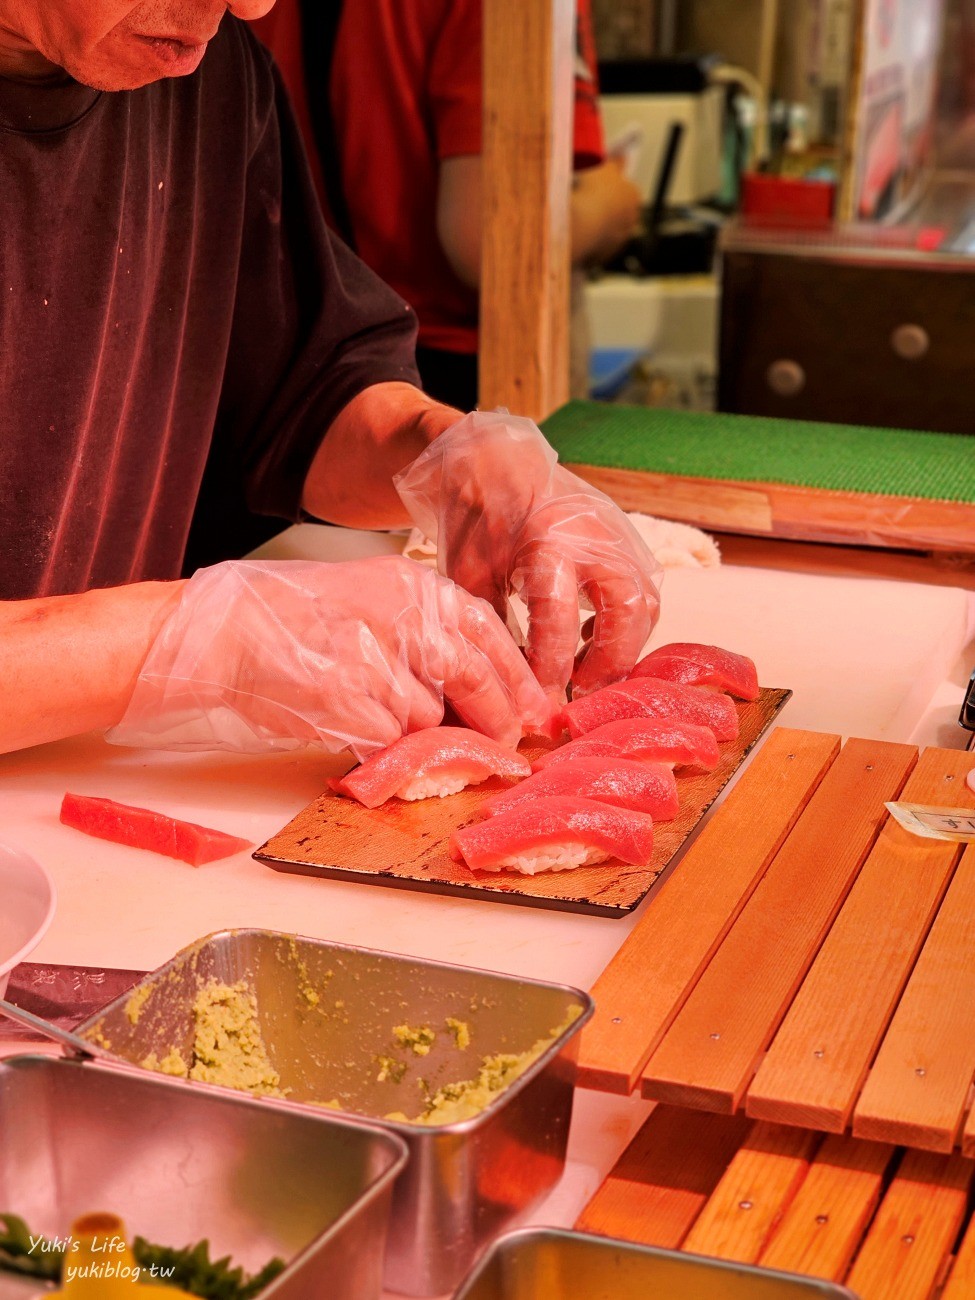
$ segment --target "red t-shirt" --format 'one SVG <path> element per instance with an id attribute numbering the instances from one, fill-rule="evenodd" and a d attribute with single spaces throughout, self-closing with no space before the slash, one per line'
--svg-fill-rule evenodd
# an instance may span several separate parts
<path id="1" fill-rule="evenodd" d="M 346 0 L 336 39 L 330 93 L 336 140 L 340 151 L 342 184 L 356 250 L 364 261 L 416 309 L 421 345 L 471 353 L 477 350 L 478 297 L 455 276 L 436 234 L 436 203 L 439 165 L 447 158 L 481 153 L 482 0 Z M 574 131 L 574 164 L 577 169 L 596 164 L 605 154 L 596 98 L 595 67 L 589 0 L 579 0 Z M 298 0 L 280 0 L 271 15 L 282 29 L 296 20 Z M 276 33 L 266 30 L 267 18 L 255 25 L 277 53 Z M 299 65 L 291 60 L 283 70 L 294 80 Z"/>

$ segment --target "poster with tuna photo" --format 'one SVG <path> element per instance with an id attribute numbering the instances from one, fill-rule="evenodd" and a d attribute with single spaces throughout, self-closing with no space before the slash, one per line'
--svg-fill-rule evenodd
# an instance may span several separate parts
<path id="1" fill-rule="evenodd" d="M 852 144 L 843 212 L 847 219 L 866 221 L 892 221 L 901 216 L 917 196 L 933 151 L 938 67 L 944 0 L 866 0 L 851 106 Z"/>

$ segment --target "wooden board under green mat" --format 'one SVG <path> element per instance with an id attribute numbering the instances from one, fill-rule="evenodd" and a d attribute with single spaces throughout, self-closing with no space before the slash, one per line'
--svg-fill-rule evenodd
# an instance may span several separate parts
<path id="1" fill-rule="evenodd" d="M 975 553 L 975 436 L 858 427 L 719 414 L 705 414 L 575 401 L 557 410 L 543 426 L 564 463 L 617 501 L 623 507 L 724 531 L 883 547 Z"/>

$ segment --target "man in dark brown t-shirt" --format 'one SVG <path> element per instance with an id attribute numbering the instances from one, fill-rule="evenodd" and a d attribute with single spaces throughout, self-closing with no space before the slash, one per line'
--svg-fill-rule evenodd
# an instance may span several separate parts
<path id="1" fill-rule="evenodd" d="M 459 418 L 419 392 L 413 361 L 414 313 L 326 230 L 290 111 L 272 60 L 239 21 L 266 13 L 270 0 L 0 0 L 0 495 L 0 681 L 0 750 L 116 722 L 156 633 L 179 601 L 189 531 L 225 544 L 241 509 L 290 521 L 309 515 L 352 527 L 398 527 L 410 522 L 391 480 Z M 656 601 L 603 557 L 600 572 L 578 569 L 579 581 L 630 630 L 619 671 L 648 632 Z M 468 507 L 498 537 L 515 526 L 499 476 L 486 469 Z M 374 629 L 381 640 L 398 611 L 376 607 Z M 648 572 L 645 555 L 635 554 L 621 567 Z M 483 672 L 512 672 L 489 655 Z M 484 579 L 503 594 L 509 573 Z"/>

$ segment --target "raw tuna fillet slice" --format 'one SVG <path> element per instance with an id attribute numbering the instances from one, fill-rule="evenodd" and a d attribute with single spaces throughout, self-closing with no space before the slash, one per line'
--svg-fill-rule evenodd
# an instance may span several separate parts
<path id="1" fill-rule="evenodd" d="M 642 677 L 614 684 L 573 701 L 564 708 L 563 720 L 573 738 L 624 717 L 647 717 L 692 723 L 710 727 L 718 741 L 732 740 L 738 736 L 738 716 L 730 696 L 705 688 L 682 685 L 649 677 Z"/>
<path id="2" fill-rule="evenodd" d="M 394 796 L 407 801 L 452 794 L 495 775 L 516 780 L 530 774 L 530 765 L 525 758 L 488 737 L 463 727 L 436 727 L 409 733 L 373 756 L 342 778 L 328 781 L 332 789 L 356 800 L 368 808 L 376 808 Z"/>
<path id="3" fill-rule="evenodd" d="M 78 795 L 69 792 L 64 795 L 60 813 L 62 823 L 96 837 L 151 851 L 198 866 L 252 847 L 249 841 L 192 823 L 178 820 L 147 809 L 122 804 L 106 798 Z"/>
<path id="4" fill-rule="evenodd" d="M 748 657 L 714 646 L 695 643 L 672 643 L 655 649 L 638 662 L 629 679 L 646 676 L 663 679 L 687 685 L 702 685 L 725 691 L 743 700 L 756 700 L 760 692 L 755 664 Z"/>
<path id="5" fill-rule="evenodd" d="M 450 856 L 476 870 L 495 871 L 510 869 L 529 876 L 545 870 L 560 871 L 604 861 L 611 856 L 629 864 L 648 863 L 653 845 L 653 817 L 588 799 L 551 796 L 532 801 L 503 814 L 456 830 L 451 840 Z"/>
<path id="6" fill-rule="evenodd" d="M 671 820 L 678 812 L 678 792 L 672 768 L 664 764 L 644 763 L 619 758 L 591 757 L 565 762 L 533 775 L 510 790 L 493 795 L 482 804 L 481 811 L 487 816 L 495 816 L 542 797 L 561 796 L 589 799 L 650 814 L 657 821 Z"/>
<path id="7" fill-rule="evenodd" d="M 595 757 L 618 758 L 713 770 L 719 762 L 720 755 L 714 733 L 710 728 L 689 723 L 640 718 L 625 718 L 603 725 L 539 757 L 532 765 L 535 772 L 578 759 Z"/>

